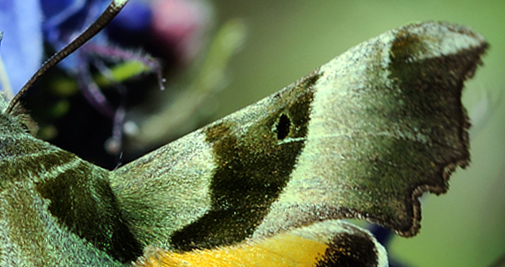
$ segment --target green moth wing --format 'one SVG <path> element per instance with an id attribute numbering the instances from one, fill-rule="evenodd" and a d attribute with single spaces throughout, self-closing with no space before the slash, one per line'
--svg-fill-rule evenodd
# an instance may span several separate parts
<path id="1" fill-rule="evenodd" d="M 405 26 L 388 32 L 356 46 L 283 90 L 159 149 L 113 172 L 111 183 L 125 217 L 141 242 L 172 250 L 187 251 L 237 244 L 246 240 L 265 238 L 296 228 L 331 219 L 358 218 L 381 224 L 404 236 L 412 236 L 418 232 L 421 215 L 418 198 L 425 190 L 437 194 L 446 192 L 449 175 L 458 166 L 465 167 L 469 159 L 467 130 L 470 124 L 460 99 L 464 81 L 472 76 L 487 45 L 482 36 L 465 27 L 439 22 L 426 22 Z"/>

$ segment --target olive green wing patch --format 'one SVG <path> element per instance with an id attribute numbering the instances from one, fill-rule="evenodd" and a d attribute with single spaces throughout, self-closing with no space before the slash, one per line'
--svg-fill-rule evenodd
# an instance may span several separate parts
<path id="1" fill-rule="evenodd" d="M 127 220 L 133 224 L 132 229 L 143 243 L 162 245 L 182 250 L 190 250 L 196 248 L 208 248 L 240 242 L 253 234 L 256 228 L 268 213 L 271 206 L 288 182 L 298 157 L 302 151 L 307 134 L 308 123 L 314 91 L 313 85 L 320 76 L 314 73 L 276 94 L 182 138 L 116 170 L 111 177 L 111 183 L 125 214 Z"/>

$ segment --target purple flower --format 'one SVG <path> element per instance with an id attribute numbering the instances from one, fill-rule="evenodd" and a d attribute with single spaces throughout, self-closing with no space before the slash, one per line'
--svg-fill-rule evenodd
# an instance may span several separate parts
<path id="1" fill-rule="evenodd" d="M 3 34 L 1 54 L 12 89 L 15 94 L 30 77 L 42 65 L 43 42 L 49 43 L 55 51 L 60 50 L 94 21 L 110 2 L 106 0 L 28 0 L 23 1 L 11 0 L 0 0 L 0 30 Z M 125 16 L 135 18 L 128 21 L 127 27 L 132 31 L 132 25 L 137 25 L 136 31 L 143 31 L 150 20 L 150 15 L 139 16 L 132 14 L 132 10 L 141 10 L 145 13 L 149 11 L 147 5 L 140 1 L 129 3 L 127 10 L 126 14 L 121 14 L 120 18 L 123 22 Z M 79 65 L 88 64 L 87 58 L 82 51 L 78 51 L 64 60 L 60 66 L 71 72 L 76 71 Z M 108 46 L 106 33 L 101 33 L 91 40 L 96 45 Z"/>
<path id="2" fill-rule="evenodd" d="M 110 47 L 152 48 L 156 56 L 168 58 L 174 63 L 185 62 L 190 62 L 201 48 L 204 30 L 209 23 L 211 11 L 205 1 L 195 0 L 131 0 L 107 28 L 90 41 L 92 45 L 77 51 L 62 62 L 59 66 L 68 72 L 76 74 L 90 64 L 90 55 L 107 58 L 107 54 L 100 54 L 101 51 L 111 51 Z M 4 34 L 1 54 L 5 64 L 14 93 L 18 91 L 24 83 L 42 64 L 43 42 L 47 43 L 56 51 L 61 49 L 93 22 L 109 3 L 109 0 L 0 0 L 0 29 Z"/>

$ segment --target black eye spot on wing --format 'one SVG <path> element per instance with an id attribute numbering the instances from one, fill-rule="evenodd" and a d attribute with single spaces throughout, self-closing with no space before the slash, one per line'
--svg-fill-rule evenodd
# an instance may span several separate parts
<path id="1" fill-rule="evenodd" d="M 288 135 L 290 131 L 291 123 L 291 121 L 287 115 L 283 114 L 280 117 L 278 122 L 277 123 L 275 132 L 277 133 L 277 138 L 278 140 L 282 140 L 286 138 Z"/>

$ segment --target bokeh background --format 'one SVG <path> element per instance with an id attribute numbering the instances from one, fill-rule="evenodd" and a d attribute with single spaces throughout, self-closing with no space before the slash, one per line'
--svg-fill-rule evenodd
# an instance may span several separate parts
<path id="1" fill-rule="evenodd" d="M 216 116 L 223 116 L 282 88 L 355 45 L 390 29 L 412 22 L 431 20 L 439 20 L 466 25 L 485 36 L 491 46 L 483 60 L 484 66 L 479 69 L 473 79 L 467 83 L 463 98 L 470 115 L 476 119 L 471 134 L 472 163 L 466 170 L 459 169 L 451 178 L 449 193 L 440 196 L 426 195 L 423 200 L 422 223 L 420 234 L 413 238 L 395 237 L 389 249 L 390 255 L 410 266 L 488 266 L 505 252 L 505 64 L 505 1 L 475 1 L 471 0 L 431 1 L 305 1 L 298 0 L 252 1 L 220 0 L 214 2 L 218 18 L 221 22 L 231 18 L 242 18 L 247 26 L 247 37 L 240 52 L 231 59 L 227 88 L 218 94 L 220 106 Z"/>

